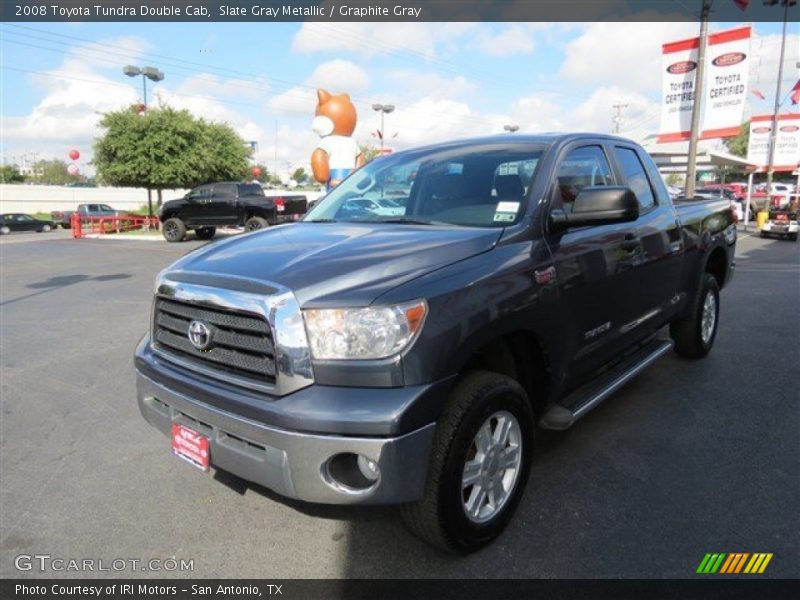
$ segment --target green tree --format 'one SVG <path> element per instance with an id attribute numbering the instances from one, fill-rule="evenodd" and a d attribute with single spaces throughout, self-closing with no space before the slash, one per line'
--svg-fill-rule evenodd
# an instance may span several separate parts
<path id="1" fill-rule="evenodd" d="M 190 188 L 207 182 L 242 179 L 248 168 L 249 149 L 239 135 L 227 124 L 210 122 L 193 116 L 189 111 L 163 106 L 158 108 L 150 108 L 144 114 L 128 109 L 106 113 L 100 123 L 103 133 L 94 143 L 94 162 L 98 176 L 103 182 L 114 186 L 141 187 L 158 191 L 160 204 L 161 189 Z"/>
<path id="2" fill-rule="evenodd" d="M 305 169 L 301 167 L 296 169 L 292 175 L 292 179 L 299 184 L 306 180 L 307 176 Z"/>
<path id="3" fill-rule="evenodd" d="M 370 162 L 378 156 L 380 152 L 379 148 L 366 143 L 359 145 L 359 149 L 364 157 L 366 163 Z"/>
<path id="4" fill-rule="evenodd" d="M 0 183 L 20 183 L 24 181 L 24 177 L 20 173 L 16 165 L 2 165 L 0 168 Z"/>
<path id="5" fill-rule="evenodd" d="M 68 165 L 64 160 L 57 159 L 35 161 L 32 166 L 32 174 L 28 179 L 32 182 L 39 184 L 50 185 L 64 185 L 68 183 L 82 182 L 86 180 L 81 174 L 74 176 L 69 174 L 67 170 Z"/>
<path id="6" fill-rule="evenodd" d="M 733 137 L 725 138 L 724 143 L 730 153 L 736 156 L 742 157 L 746 157 L 748 148 L 750 127 L 750 122 L 748 121 L 741 126 L 739 134 Z"/>

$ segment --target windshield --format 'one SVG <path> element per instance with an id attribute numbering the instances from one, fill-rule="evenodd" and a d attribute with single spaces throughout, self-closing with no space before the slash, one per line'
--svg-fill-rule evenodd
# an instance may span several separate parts
<path id="1" fill-rule="evenodd" d="M 309 222 L 376 222 L 493 227 L 501 227 L 513 224 L 521 218 L 536 168 L 544 150 L 543 146 L 504 143 L 442 149 L 411 151 L 379 158 L 356 171 L 335 188 L 312 209 L 303 221 Z"/>

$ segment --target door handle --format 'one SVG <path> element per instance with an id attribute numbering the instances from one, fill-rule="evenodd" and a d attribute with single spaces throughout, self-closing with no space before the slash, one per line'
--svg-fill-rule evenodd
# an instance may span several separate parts
<path id="1" fill-rule="evenodd" d="M 640 245 L 640 239 L 637 235 L 633 234 L 626 234 L 625 237 L 621 243 L 621 248 L 626 251 L 631 252 L 637 249 Z"/>

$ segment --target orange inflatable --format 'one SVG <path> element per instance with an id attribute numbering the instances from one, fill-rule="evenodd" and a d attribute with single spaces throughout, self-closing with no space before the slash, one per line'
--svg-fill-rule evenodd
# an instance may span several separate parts
<path id="1" fill-rule="evenodd" d="M 312 128 L 322 138 L 311 156 L 311 166 L 314 177 L 318 182 L 326 184 L 329 190 L 333 188 L 354 170 L 364 164 L 364 157 L 352 135 L 357 124 L 357 111 L 348 94 L 333 95 L 325 90 L 317 89 L 318 101 Z"/>

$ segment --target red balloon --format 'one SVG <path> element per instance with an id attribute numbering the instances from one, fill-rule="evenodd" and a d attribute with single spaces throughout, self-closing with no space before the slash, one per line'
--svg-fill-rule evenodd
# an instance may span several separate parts
<path id="1" fill-rule="evenodd" d="M 76 160 L 79 159 L 80 155 L 79 151 L 75 149 L 74 149 L 69 152 L 69 156 L 72 160 Z"/>
<path id="2" fill-rule="evenodd" d="M 251 172 L 254 178 L 256 178 L 260 177 L 262 173 L 262 169 L 258 166 L 254 166 L 251 168 Z"/>

